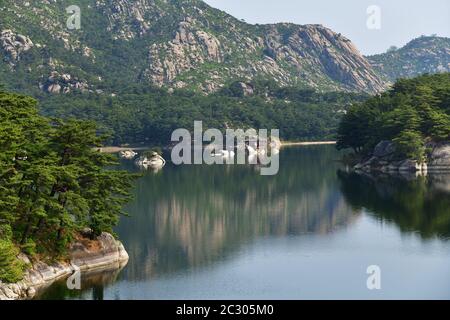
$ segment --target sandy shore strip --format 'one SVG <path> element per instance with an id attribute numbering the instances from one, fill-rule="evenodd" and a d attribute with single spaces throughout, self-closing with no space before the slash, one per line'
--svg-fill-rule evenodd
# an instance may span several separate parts
<path id="1" fill-rule="evenodd" d="M 336 144 L 336 141 L 318 141 L 300 142 L 296 142 L 282 141 L 281 144 L 282 147 L 287 146 L 299 146 L 318 145 L 331 145 Z"/>
<path id="2" fill-rule="evenodd" d="M 151 147 L 141 147 L 130 147 L 108 146 L 104 146 L 106 147 L 97 148 L 100 152 L 105 153 L 117 153 L 121 151 L 131 150 L 136 151 L 148 150 Z M 329 145 L 336 144 L 336 141 L 314 141 L 298 142 L 282 141 L 281 144 L 282 147 L 287 146 L 298 146 L 319 145 Z"/>
<path id="3" fill-rule="evenodd" d="M 136 151 L 148 150 L 150 148 L 148 147 L 123 147 L 111 146 L 107 146 L 105 147 L 95 148 L 97 149 L 102 153 L 117 153 L 121 151 L 131 150 Z"/>

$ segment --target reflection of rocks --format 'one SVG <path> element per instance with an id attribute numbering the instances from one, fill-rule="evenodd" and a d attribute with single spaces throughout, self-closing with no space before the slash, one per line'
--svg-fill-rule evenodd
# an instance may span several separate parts
<path id="1" fill-rule="evenodd" d="M 90 293 L 85 290 L 92 289 L 92 298 L 95 300 L 103 300 L 103 291 L 105 287 L 116 282 L 119 275 L 124 267 L 124 264 L 116 264 L 104 269 L 90 271 L 81 275 L 81 290 L 71 290 L 67 289 L 66 280 L 60 280 L 46 287 L 39 288 L 34 299 L 53 299 L 53 296 L 59 297 L 60 296 L 59 292 L 63 291 L 72 296 L 84 298 L 87 293 Z"/>
<path id="2" fill-rule="evenodd" d="M 429 179 L 430 178 L 431 179 L 433 188 L 434 188 L 441 191 L 446 192 L 450 194 L 450 173 L 448 173 L 446 174 L 430 175 Z"/>
<path id="3" fill-rule="evenodd" d="M 384 219 L 395 222 L 401 230 L 406 232 L 417 231 L 425 238 L 437 236 L 442 237 L 450 237 L 450 173 L 431 174 L 418 177 L 401 174 L 376 174 L 348 172 L 340 171 L 338 174 L 342 191 L 349 204 L 358 209 L 364 208 Z"/>

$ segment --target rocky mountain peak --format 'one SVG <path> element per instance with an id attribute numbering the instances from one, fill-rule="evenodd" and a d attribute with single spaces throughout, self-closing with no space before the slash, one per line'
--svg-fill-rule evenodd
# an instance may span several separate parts
<path id="1" fill-rule="evenodd" d="M 27 70 L 24 81 L 52 92 L 68 92 L 79 87 L 95 91 L 97 87 L 104 87 L 103 83 L 115 82 L 118 77 L 127 81 L 172 88 L 186 88 L 207 93 L 215 91 L 235 81 L 249 82 L 254 79 L 272 79 L 281 86 L 289 85 L 311 87 L 321 91 L 339 90 L 375 93 L 384 90 L 389 83 L 389 79 L 378 66 L 382 63 L 375 57 L 363 57 L 349 39 L 321 25 L 299 25 L 288 23 L 253 25 L 237 19 L 198 0 L 99 0 L 89 3 L 80 1 L 81 15 L 81 30 L 68 30 L 66 26 L 66 4 L 55 0 L 34 1 L 16 0 L 4 0 L 0 9 L 3 18 L 0 22 L 0 53 L 12 72 Z M 53 71 L 73 76 L 69 82 L 57 77 L 49 83 L 48 79 Z"/>
<path id="2" fill-rule="evenodd" d="M 399 78 L 410 78 L 425 73 L 435 74 L 434 73 L 450 72 L 450 38 L 431 36 L 422 36 L 411 41 L 403 47 L 389 51 L 385 53 L 367 57 L 370 62 L 378 73 L 384 76 L 390 81 L 394 81 Z"/>

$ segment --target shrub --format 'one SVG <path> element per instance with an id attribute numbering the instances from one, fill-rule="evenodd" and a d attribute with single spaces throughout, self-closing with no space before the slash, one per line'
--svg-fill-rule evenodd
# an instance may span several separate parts
<path id="1" fill-rule="evenodd" d="M 0 280 L 9 283 L 20 281 L 23 277 L 24 267 L 25 269 L 25 263 L 18 259 L 17 256 L 19 252 L 18 248 L 9 240 L 0 240 Z"/>

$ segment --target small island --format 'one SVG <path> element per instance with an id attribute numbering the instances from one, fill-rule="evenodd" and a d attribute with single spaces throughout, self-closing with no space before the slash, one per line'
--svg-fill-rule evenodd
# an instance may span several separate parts
<path id="1" fill-rule="evenodd" d="M 450 73 L 426 75 L 411 79 L 400 79 L 387 92 L 369 99 L 363 103 L 355 105 L 345 114 L 338 130 L 337 149 L 344 149 L 351 148 L 355 152 L 345 157 L 346 162 L 352 165 L 354 170 L 366 172 L 396 173 L 411 172 L 425 175 L 429 172 L 435 172 L 450 171 Z"/>
<path id="2" fill-rule="evenodd" d="M 122 244 L 113 237 L 112 230 L 124 213 L 121 208 L 130 198 L 129 190 L 136 175 L 112 169 L 117 162 L 116 157 L 97 151 L 105 137 L 101 135 L 95 123 L 89 121 L 50 119 L 39 114 L 36 101 L 30 97 L 0 91 L 0 146 L 2 151 L 0 155 L 0 299 L 19 299 L 32 298 L 40 287 L 47 286 L 58 279 L 72 275 L 75 271 L 105 268 L 120 268 L 129 258 Z"/>

